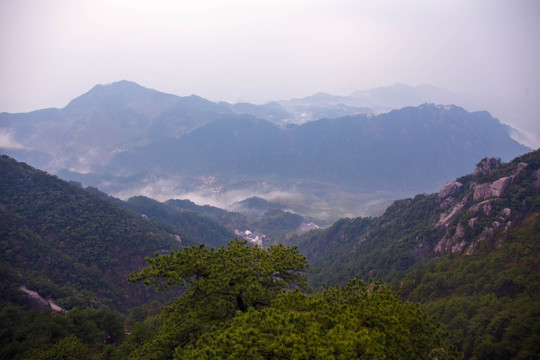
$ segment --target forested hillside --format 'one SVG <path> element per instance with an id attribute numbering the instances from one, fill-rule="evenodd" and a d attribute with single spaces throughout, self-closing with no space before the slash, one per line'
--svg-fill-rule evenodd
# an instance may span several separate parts
<path id="1" fill-rule="evenodd" d="M 382 279 L 401 291 L 403 299 L 419 301 L 429 313 L 438 316 L 454 343 L 469 359 L 505 359 L 509 358 L 534 359 L 540 354 L 540 292 L 540 151 L 535 151 L 503 164 L 499 160 L 486 158 L 480 162 L 474 174 L 464 176 L 443 187 L 440 192 L 397 201 L 379 218 L 343 219 L 329 228 L 289 239 L 289 243 L 298 244 L 313 266 L 321 269 L 321 273 L 312 277 L 314 285 L 344 283 L 351 277 L 356 275 L 364 279 Z"/>
<path id="2" fill-rule="evenodd" d="M 126 279 L 128 274 L 144 264 L 144 258 L 158 252 L 167 252 L 180 249 L 181 245 L 173 235 L 180 235 L 185 246 L 196 242 L 186 233 L 165 232 L 178 229 L 164 229 L 134 213 L 123 210 L 76 186 L 2 155 L 0 159 L 0 232 L 2 264 L 16 274 L 18 285 L 24 285 L 45 297 L 51 298 L 64 309 L 79 307 L 105 307 L 111 310 L 124 311 L 135 305 L 144 303 L 151 295 L 145 288 L 127 284 Z"/>
<path id="3" fill-rule="evenodd" d="M 392 357 L 423 358 L 437 354 L 451 357 L 454 352 L 438 329 L 436 321 L 427 317 L 416 305 L 401 302 L 386 285 L 353 280 L 349 285 L 311 294 L 307 282 L 309 267 L 305 258 L 296 248 L 277 245 L 262 250 L 237 240 L 217 249 L 195 245 L 197 237 L 205 235 L 200 224 L 191 229 L 196 236 L 191 236 L 174 227 L 183 224 L 174 208 L 146 198 L 135 198 L 125 203 L 113 198 L 103 199 L 104 194 L 92 188 L 93 193 L 4 156 L 0 158 L 1 181 L 0 216 L 2 224 L 0 238 L 2 246 L 0 316 L 3 326 L 0 332 L 0 357 L 17 359 L 68 358 L 87 359 L 104 358 L 115 359 L 224 358 L 229 356 L 254 358 L 313 357 Z M 131 281 L 143 280 L 172 290 L 163 295 L 140 283 L 127 283 L 129 273 Z M 151 299 L 177 298 L 162 309 Z M 141 270 L 143 257 L 154 254 L 155 258 L 147 258 L 150 266 Z M 149 214 L 145 216 L 119 208 L 116 204 Z M 206 234 L 212 236 L 219 234 L 219 227 Z"/>
<path id="4" fill-rule="evenodd" d="M 536 359 L 540 351 L 540 275 L 540 151 L 534 151 L 506 163 L 494 158 L 482 158 L 473 174 L 460 177 L 441 188 L 440 192 L 397 201 L 380 217 L 343 219 L 326 229 L 283 238 L 285 243 L 299 248 L 276 245 L 262 249 L 237 240 L 216 248 L 195 244 L 206 236 L 214 237 L 218 247 L 228 233 L 208 220 L 197 224 L 186 222 L 181 213 L 189 207 L 232 223 L 245 220 L 240 216 L 178 200 L 161 203 L 142 197 L 123 202 L 91 189 L 95 194 L 4 156 L 0 158 L 0 209 L 2 257 L 0 319 L 5 326 L 0 332 L 1 357 L 18 359 L 63 356 L 80 358 L 139 359 L 290 358 L 524 359 Z M 150 300 L 176 298 L 162 308 Z M 260 226 L 275 226 L 271 212 Z M 159 294 L 138 281 L 169 291 Z M 278 223 L 297 222 L 276 213 Z M 148 266 L 142 268 L 146 255 Z M 133 210 L 121 209 L 115 203 Z"/>

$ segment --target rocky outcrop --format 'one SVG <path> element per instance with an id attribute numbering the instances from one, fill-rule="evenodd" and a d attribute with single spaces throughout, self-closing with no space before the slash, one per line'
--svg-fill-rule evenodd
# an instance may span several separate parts
<path id="1" fill-rule="evenodd" d="M 493 197 L 498 198 L 504 195 L 504 193 L 509 186 L 514 182 L 515 178 L 519 176 L 529 165 L 526 163 L 522 162 L 517 165 L 515 170 L 513 171 L 511 176 L 502 177 L 491 183 L 475 184 L 474 189 L 473 200 L 485 200 Z M 477 171 L 480 167 L 480 164 L 477 169 Z"/>
<path id="2" fill-rule="evenodd" d="M 465 255 L 472 255 L 479 244 L 488 239 L 492 238 L 496 233 L 501 232 L 504 236 L 501 236 L 497 243 L 497 247 L 503 245 L 501 244 L 505 241 L 505 235 L 512 223 L 510 220 L 511 212 L 511 208 L 505 208 L 501 210 L 501 211 L 497 220 L 493 221 L 489 226 L 485 226 L 480 234 L 476 239 L 471 242 L 464 252 Z M 469 225 L 472 229 L 476 226 L 475 221 L 471 223 L 469 220 Z"/>
<path id="3" fill-rule="evenodd" d="M 462 252 L 466 255 L 472 255 L 480 243 L 491 238 L 497 233 L 501 231 L 506 233 L 511 224 L 510 217 L 512 212 L 510 208 L 505 208 L 501 210 L 498 218 L 489 225 L 483 228 L 481 233 L 474 239 L 467 239 L 465 236 L 465 226 L 474 229 L 477 225 L 478 217 L 473 217 L 468 219 L 465 225 L 458 223 L 453 234 L 448 232 L 439 240 L 434 249 L 435 252 L 453 253 Z M 475 205 L 468 210 L 476 212 L 483 208 L 484 215 L 489 215 L 491 211 L 490 201 L 484 201 L 482 206 Z M 504 236 L 498 241 L 497 246 L 501 246 L 504 241 Z M 489 206 L 489 211 L 486 211 L 486 206 Z"/>
<path id="4" fill-rule="evenodd" d="M 474 189 L 473 200 L 484 200 L 493 197 L 498 197 L 502 196 L 504 192 L 511 183 L 513 179 L 510 177 L 504 177 L 497 180 L 492 183 L 488 183 L 476 185 Z"/>
<path id="5" fill-rule="evenodd" d="M 482 174 L 486 174 L 500 167 L 500 160 L 495 158 L 485 157 L 485 158 L 481 160 L 474 172 L 472 176 L 476 176 Z"/>
<path id="6" fill-rule="evenodd" d="M 441 188 L 438 194 L 438 199 L 441 200 L 453 195 L 463 186 L 463 184 L 457 181 L 456 181 L 445 185 Z"/>
<path id="7" fill-rule="evenodd" d="M 434 248 L 435 252 L 452 252 L 450 253 L 462 252 L 465 247 L 467 246 L 467 242 L 464 238 L 465 232 L 464 226 L 460 223 L 458 223 L 454 235 L 445 234 L 445 235 L 437 244 Z"/>
<path id="8" fill-rule="evenodd" d="M 444 185 L 440 190 L 438 194 L 437 199 L 440 203 L 440 208 L 444 210 L 456 204 L 457 201 L 454 196 L 458 191 L 462 188 L 463 184 L 457 181 Z"/>
<path id="9" fill-rule="evenodd" d="M 534 174 L 535 178 L 534 185 L 536 189 L 540 189 L 540 169 L 538 169 Z"/>
<path id="10" fill-rule="evenodd" d="M 503 197 L 508 188 L 512 185 L 528 166 L 526 162 L 520 162 L 509 176 L 500 177 L 496 181 L 479 184 L 472 182 L 469 189 L 461 199 L 459 193 L 462 188 L 463 184 L 456 181 L 443 186 L 437 196 L 441 209 L 446 210 L 440 214 L 439 219 L 436 226 L 445 232 L 444 236 L 438 241 L 434 248 L 434 252 L 448 252 L 452 253 L 461 252 L 467 255 L 473 254 L 478 245 L 487 239 L 492 239 L 497 233 L 497 246 L 501 245 L 505 238 L 504 234 L 511 225 L 510 217 L 512 212 L 510 208 L 503 208 L 498 215 L 493 213 L 496 208 L 500 198 Z M 484 158 L 478 166 L 475 175 L 486 174 L 500 167 L 499 160 L 491 158 Z M 485 219 L 486 217 L 490 218 L 491 223 L 480 230 L 476 229 L 479 219 Z M 473 238 L 466 238 L 465 233 L 466 228 L 473 230 L 478 235 Z M 464 211 L 468 211 L 471 215 L 456 224 L 456 220 L 462 215 Z M 537 185 L 540 189 L 540 171 L 535 173 Z"/>
<path id="11" fill-rule="evenodd" d="M 474 213 L 476 213 L 480 210 L 482 209 L 483 213 L 483 215 L 488 216 L 489 216 L 492 210 L 493 204 L 493 203 L 497 201 L 497 199 L 489 199 L 491 200 L 486 200 L 476 204 L 472 206 L 469 210 L 470 210 Z"/>
<path id="12" fill-rule="evenodd" d="M 440 214 L 440 216 L 439 220 L 436 225 L 437 227 L 446 226 L 465 208 L 467 203 L 467 199 L 466 198 L 461 201 L 461 202 L 457 204 L 448 212 L 447 212 Z"/>
<path id="13" fill-rule="evenodd" d="M 37 292 L 30 290 L 23 285 L 20 289 L 26 296 L 26 300 L 31 308 L 41 311 L 44 310 L 50 310 L 60 314 L 64 314 L 65 310 L 57 305 L 51 300 L 42 298 Z"/>

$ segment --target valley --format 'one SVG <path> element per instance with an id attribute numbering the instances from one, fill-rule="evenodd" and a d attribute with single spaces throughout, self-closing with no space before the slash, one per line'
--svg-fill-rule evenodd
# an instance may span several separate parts
<path id="1" fill-rule="evenodd" d="M 252 351 L 274 357 L 323 358 L 331 353 L 344 357 L 478 359 L 534 359 L 540 352 L 539 318 L 540 153 L 511 139 L 508 128 L 486 112 L 469 112 L 455 105 L 420 104 L 378 114 L 351 103 L 333 103 L 337 99 L 321 94 L 306 100 L 258 107 L 211 102 L 195 96 L 180 98 L 127 82 L 98 86 L 63 109 L 48 109 L 26 114 L 0 114 L 0 127 L 18 146 L 3 148 L 0 164 L 1 323 L 6 324 L 0 335 L 2 359 L 46 358 L 52 354 L 79 354 L 76 358 L 149 359 L 226 357 Z M 294 111 L 334 114 L 337 118 L 297 118 Z"/>
<path id="2" fill-rule="evenodd" d="M 507 161 L 531 149 L 511 139 L 512 130 L 484 111 L 470 112 L 456 105 L 434 105 L 426 102 L 456 100 L 456 96 L 436 88 L 397 86 L 372 90 L 371 95 L 359 94 L 344 98 L 321 93 L 307 98 L 260 105 L 212 102 L 195 95 L 182 97 L 164 93 L 127 81 L 97 86 L 72 101 L 63 109 L 46 109 L 20 114 L 0 113 L 0 130 L 9 140 L 1 152 L 68 180 L 74 180 L 125 200 L 138 194 L 162 201 L 170 199 L 189 199 L 201 205 L 211 205 L 235 211 L 235 204 L 252 196 L 283 204 L 282 208 L 316 220 L 323 225 L 329 225 L 342 217 L 380 215 L 393 200 L 424 192 L 431 192 L 464 173 L 472 171 L 477 160 L 487 155 Z M 390 110 L 387 114 L 368 110 L 367 104 L 379 110 Z M 309 120 L 297 118 L 298 112 L 309 113 Z M 337 105 L 342 111 L 332 112 Z"/>

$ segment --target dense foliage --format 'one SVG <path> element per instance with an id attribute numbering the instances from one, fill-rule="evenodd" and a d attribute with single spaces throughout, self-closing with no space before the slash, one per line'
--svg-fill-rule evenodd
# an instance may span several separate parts
<path id="1" fill-rule="evenodd" d="M 288 358 L 293 359 L 347 359 L 360 358 L 371 359 L 400 358 L 417 359 L 450 358 L 452 353 L 445 345 L 442 333 L 431 319 L 416 305 L 401 302 L 396 294 L 380 283 L 366 284 L 358 280 L 351 281 L 346 287 L 329 288 L 320 293 L 306 294 L 298 290 L 306 287 L 307 278 L 304 273 L 308 268 L 305 258 L 295 248 L 278 245 L 264 250 L 237 240 L 217 250 L 208 249 L 203 246 L 186 248 L 179 252 L 148 259 L 150 266 L 131 276 L 131 280 L 143 280 L 165 288 L 175 285 L 190 285 L 185 293 L 165 308 L 160 315 L 157 330 L 154 336 L 130 354 L 131 359 L 167 359 L 172 357 L 180 359 L 220 359 L 231 358 L 264 359 Z"/>
<path id="2" fill-rule="evenodd" d="M 525 224 L 509 232 L 505 244 L 495 249 L 489 243 L 470 257 L 459 256 L 441 259 L 430 263 L 421 269 L 411 273 L 402 280 L 402 290 L 404 297 L 410 300 L 422 302 L 424 310 L 440 319 L 450 334 L 450 338 L 464 354 L 466 359 L 536 359 L 540 352 L 540 251 L 540 212 L 527 217 Z"/>
<path id="3" fill-rule="evenodd" d="M 401 290 L 402 299 L 421 302 L 428 313 L 442 320 L 443 327 L 448 330 L 452 341 L 467 359 L 536 359 L 539 353 L 540 324 L 540 300 L 540 181 L 538 175 L 540 167 L 540 151 L 535 151 L 488 171 L 462 177 L 457 179 L 462 185 L 452 196 L 450 205 L 445 205 L 437 194 L 418 195 L 414 198 L 397 201 L 378 219 L 342 219 L 329 228 L 288 239 L 305 252 L 313 266 L 321 269 L 321 273 L 313 277 L 313 285 L 317 287 L 322 283 L 332 285 L 346 282 L 349 277 L 356 275 L 366 280 L 372 278 L 386 280 L 396 290 Z M 475 199 L 472 192 L 480 184 L 490 184 L 505 177 L 508 184 L 501 195 Z M 458 238 L 454 244 L 466 244 L 447 252 L 437 246 L 443 239 Z M 442 226 L 441 218 L 450 219 Z"/>
<path id="4" fill-rule="evenodd" d="M 77 306 L 98 308 L 104 306 L 110 309 L 126 311 L 131 306 L 145 302 L 152 293 L 143 287 L 130 285 L 126 281 L 128 274 L 144 263 L 144 257 L 159 251 L 168 251 L 181 248 L 172 234 L 159 229 L 138 215 L 121 209 L 73 185 L 2 155 L 0 159 L 0 261 L 19 275 L 19 285 L 25 284 L 45 297 L 53 298 L 61 307 L 68 309 Z"/>
<path id="5" fill-rule="evenodd" d="M 121 206 L 145 215 L 149 218 L 158 220 L 166 223 L 176 229 L 182 229 L 183 232 L 188 234 L 192 237 L 194 241 L 217 247 L 227 243 L 230 239 L 234 238 L 234 233 L 218 223 L 207 217 L 201 216 L 192 211 L 180 211 L 172 207 L 165 203 L 161 203 L 155 200 L 142 196 L 138 196 L 131 198 Z"/>
<path id="6" fill-rule="evenodd" d="M 88 309 L 80 310 L 75 308 L 62 315 L 46 311 L 37 312 L 13 305 L 6 305 L 0 311 L 0 322 L 2 326 L 0 330 L 0 359 L 82 359 L 94 352 L 103 352 L 113 350 L 112 344 L 116 344 L 124 339 L 124 329 L 123 324 L 119 316 L 104 310 L 96 310 Z M 51 354 L 65 352 L 64 357 Z"/>
<path id="7" fill-rule="evenodd" d="M 308 267 L 305 258 L 293 248 L 287 248 L 282 245 L 272 247 L 266 250 L 256 247 L 247 246 L 245 242 L 236 240 L 216 250 L 203 246 L 185 248 L 181 251 L 148 259 L 150 266 L 130 277 L 131 281 L 141 280 L 155 284 L 160 288 L 168 288 L 175 285 L 189 286 L 185 293 L 165 309 L 161 316 L 161 326 L 154 339 L 142 348 L 138 356 L 142 358 L 164 358 L 176 348 L 195 342 L 201 334 L 233 318 L 237 311 L 244 312 L 251 308 L 260 308 L 269 305 L 276 296 L 284 289 L 307 286 L 307 278 L 304 272 Z"/>
<path id="8" fill-rule="evenodd" d="M 236 240 L 218 248 L 194 244 L 198 235 L 217 236 L 221 230 L 204 221 L 188 227 L 197 237 L 181 232 L 184 249 L 174 240 L 178 209 L 143 198 L 132 199 L 132 210 L 143 211 L 160 220 L 143 219 L 79 188 L 3 156 L 0 160 L 0 324 L 0 357 L 18 359 L 76 358 L 81 359 L 204 359 L 237 358 L 264 359 L 286 358 L 295 359 L 448 359 L 462 356 L 467 359 L 537 359 L 540 352 L 540 150 L 485 172 L 456 179 L 462 184 L 449 199 L 433 194 L 397 201 L 379 218 L 342 219 L 330 228 L 286 239 L 299 248 L 277 245 L 264 249 Z M 63 314 L 31 310 L 18 287 L 23 284 L 67 309 Z M 128 278 L 172 291 L 178 297 L 162 308 L 157 302 L 127 310 L 133 304 L 155 297 L 150 288 L 126 282 L 129 272 L 136 270 Z M 472 194 L 476 186 L 491 183 L 505 177 L 511 179 L 501 195 L 476 199 Z M 266 219 L 269 228 L 282 224 L 292 227 L 297 219 L 277 210 Z M 452 237 L 464 242 L 471 251 L 445 250 L 437 244 Z M 311 292 L 306 274 L 311 271 L 307 259 L 319 270 L 311 283 L 321 291 Z M 141 269 L 143 256 L 153 254 L 146 268 Z M 384 279 L 389 285 L 369 279 Z M 123 310 L 123 315 L 108 310 Z"/>
<path id="9" fill-rule="evenodd" d="M 232 358 L 265 359 L 446 359 L 453 357 L 453 351 L 442 346 L 444 342 L 442 333 L 430 318 L 416 305 L 401 302 L 396 294 L 380 283 L 367 284 L 357 280 L 352 280 L 344 287 L 329 288 L 319 293 L 308 295 L 296 291 L 283 293 L 268 307 L 260 311 L 253 310 L 235 317 L 231 324 L 203 334 L 196 344 L 177 349 L 175 359 L 228 359 Z"/>

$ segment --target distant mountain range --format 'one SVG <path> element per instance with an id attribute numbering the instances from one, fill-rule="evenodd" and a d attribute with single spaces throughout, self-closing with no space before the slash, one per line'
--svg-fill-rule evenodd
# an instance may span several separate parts
<path id="1" fill-rule="evenodd" d="M 365 113 L 373 113 L 378 114 L 410 106 L 416 106 L 427 103 L 442 104 L 459 104 L 464 105 L 468 104 L 469 100 L 454 93 L 429 85 L 424 85 L 415 87 L 399 83 L 391 86 L 381 87 L 355 92 L 348 96 L 337 96 L 325 93 L 319 93 L 303 98 L 280 101 L 279 104 L 292 114 L 297 124 L 322 118 L 334 118 Z"/>
<path id="2" fill-rule="evenodd" d="M 215 103 L 196 96 L 180 97 L 145 88 L 132 82 L 121 81 L 107 85 L 99 85 L 72 101 L 64 109 L 47 109 L 21 114 L 0 113 L 0 149 L 4 153 L 65 178 L 95 186 L 109 193 L 126 197 L 141 194 L 162 199 L 193 195 L 230 204 L 254 196 L 261 196 L 267 200 L 283 202 L 293 210 L 307 214 L 314 203 L 340 202 L 330 206 L 344 208 L 355 213 L 368 202 L 411 195 L 420 191 L 431 191 L 474 167 L 479 158 L 490 156 L 507 160 L 531 150 L 509 138 L 509 128 L 485 112 L 469 112 L 455 105 L 418 104 L 423 100 L 436 102 L 460 98 L 448 92 L 429 86 L 413 87 L 401 85 L 355 93 L 345 98 L 321 93 L 310 97 L 262 105 Z M 362 205 L 342 204 L 352 199 L 351 194 L 363 194 Z M 415 105 L 377 115 L 373 114 L 397 106 Z M 365 194 L 384 194 L 367 200 Z M 237 197 L 231 199 L 224 195 L 232 193 Z"/>
<path id="3" fill-rule="evenodd" d="M 270 179 L 289 181 L 297 179 L 306 179 L 339 185 L 348 190 L 369 193 L 384 191 L 400 194 L 416 192 L 437 187 L 474 166 L 475 162 L 487 154 L 493 154 L 506 160 L 530 150 L 510 138 L 502 125 L 486 112 L 470 113 L 456 106 L 438 106 L 426 104 L 418 107 L 405 108 L 376 116 L 362 115 L 332 119 L 324 119 L 286 129 L 280 128 L 266 121 L 247 116 L 224 118 L 205 125 L 177 139 L 152 143 L 114 156 L 106 169 L 111 173 L 119 170 L 133 174 L 139 172 L 156 173 L 160 172 L 186 176 L 190 174 L 210 175 L 231 178 L 240 175 L 261 180 Z"/>

